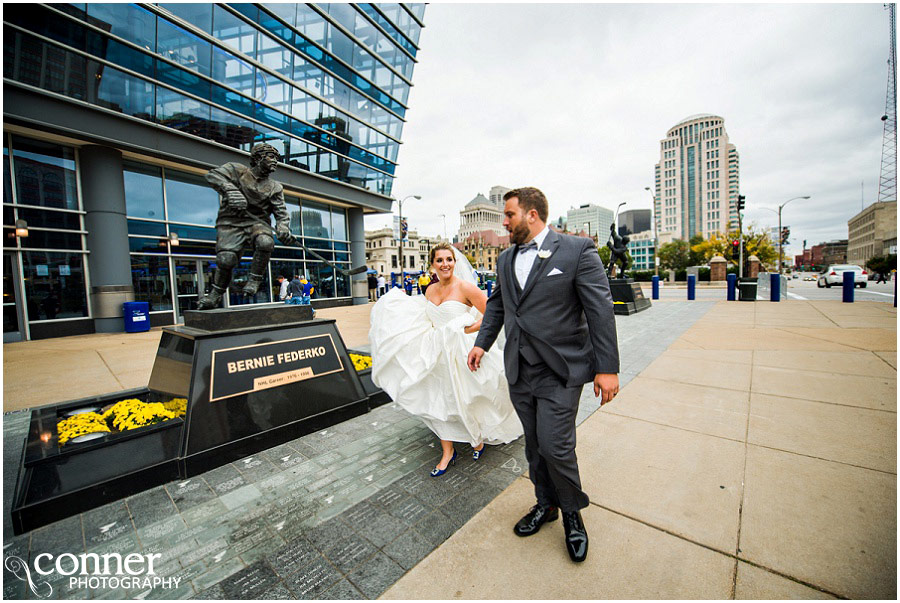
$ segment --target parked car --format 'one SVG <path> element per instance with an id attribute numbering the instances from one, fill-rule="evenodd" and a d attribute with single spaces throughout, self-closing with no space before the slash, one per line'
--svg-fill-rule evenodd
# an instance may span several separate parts
<path id="1" fill-rule="evenodd" d="M 820 288 L 826 287 L 830 288 L 834 285 L 842 285 L 843 281 L 843 272 L 850 271 L 854 273 L 854 286 L 864 288 L 867 286 L 868 275 L 864 269 L 855 265 L 830 265 L 818 276 L 817 285 Z"/>
<path id="2" fill-rule="evenodd" d="M 815 276 L 809 275 L 803 278 L 804 281 L 816 281 L 817 279 Z"/>

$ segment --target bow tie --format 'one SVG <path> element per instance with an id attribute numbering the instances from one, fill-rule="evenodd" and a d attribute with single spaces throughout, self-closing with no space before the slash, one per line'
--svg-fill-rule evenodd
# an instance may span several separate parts
<path id="1" fill-rule="evenodd" d="M 518 253 L 523 253 L 528 250 L 533 250 L 537 251 L 537 244 L 534 240 L 526 244 L 518 246 Z"/>

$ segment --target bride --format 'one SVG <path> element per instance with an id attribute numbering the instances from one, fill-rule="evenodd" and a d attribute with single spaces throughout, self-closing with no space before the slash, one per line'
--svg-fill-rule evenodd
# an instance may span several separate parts
<path id="1" fill-rule="evenodd" d="M 429 263 L 439 280 L 428 287 L 425 296 L 408 297 L 399 289 L 392 289 L 378 300 L 372 310 L 369 337 L 373 361 L 372 380 L 404 409 L 421 419 L 441 440 L 442 456 L 431 476 L 441 476 L 457 458 L 453 442 L 465 442 L 472 446 L 474 460 L 479 460 L 485 445 L 511 442 L 523 434 L 523 429 L 511 403 L 503 367 L 502 345 L 494 346 L 484 357 L 479 371 L 473 372 L 467 369 L 467 356 L 479 329 L 487 298 L 477 286 L 469 262 L 452 245 L 441 243 L 430 250 Z"/>

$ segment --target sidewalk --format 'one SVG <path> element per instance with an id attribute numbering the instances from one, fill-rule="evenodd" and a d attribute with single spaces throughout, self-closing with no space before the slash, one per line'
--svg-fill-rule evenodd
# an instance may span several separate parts
<path id="1" fill-rule="evenodd" d="M 777 303 L 655 302 L 649 311 L 617 318 L 624 387 L 614 403 L 600 410 L 587 387 L 578 416 L 579 455 L 583 481 L 593 503 L 583 512 L 592 542 L 587 562 L 576 566 L 567 559 L 558 521 L 528 540 L 514 537 L 511 527 L 533 502 L 521 441 L 491 449 L 477 465 L 461 445 L 461 461 L 440 481 L 426 477 L 437 456 L 436 441 L 421 422 L 392 405 L 183 482 L 168 484 L 18 537 L 5 533 L 4 552 L 28 558 L 42 552 L 138 551 L 163 553 L 163 575 L 182 577 L 179 590 L 147 593 L 148 598 L 407 598 L 411 599 L 742 598 L 896 598 L 896 310 L 888 304 L 792 301 Z M 4 345 L 4 410 L 146 385 L 159 334 L 151 332 Z M 335 317 L 348 347 L 365 344 L 371 305 L 318 310 L 319 317 Z M 29 412 L 4 415 L 4 507 L 8 516 L 10 470 L 17 466 L 15 443 L 23 437 Z M 54 582 L 54 598 L 107 598 L 141 593 L 68 590 Z M 5 574 L 4 597 L 25 596 L 24 584 Z"/>
<path id="2" fill-rule="evenodd" d="M 531 484 L 522 476 L 439 548 L 386 592 L 383 598 L 458 599 L 699 598 L 703 599 L 856 598 L 896 599 L 896 513 L 896 309 L 878 303 L 800 302 L 741 304 L 720 302 L 632 381 L 614 401 L 580 425 L 578 447 L 582 480 L 593 502 L 582 512 L 591 537 L 589 559 L 581 566 L 572 565 L 564 551 L 561 523 L 551 524 L 529 539 L 516 538 L 511 527 L 533 502 Z"/>

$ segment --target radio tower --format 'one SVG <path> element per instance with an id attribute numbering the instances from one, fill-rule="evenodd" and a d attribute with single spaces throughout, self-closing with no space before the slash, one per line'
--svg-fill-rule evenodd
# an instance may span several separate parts
<path id="1" fill-rule="evenodd" d="M 888 78 L 885 113 L 881 118 L 884 123 L 882 158 L 878 197 L 878 202 L 897 201 L 897 124 L 896 101 L 896 40 L 895 3 L 883 5 L 889 10 L 890 30 L 890 46 L 888 62 Z"/>

